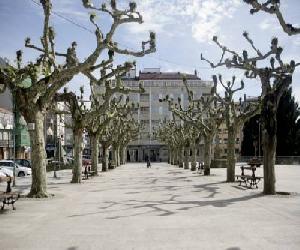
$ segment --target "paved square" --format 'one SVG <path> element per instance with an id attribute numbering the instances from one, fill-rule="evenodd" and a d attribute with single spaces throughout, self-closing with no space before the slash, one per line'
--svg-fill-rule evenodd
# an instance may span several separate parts
<path id="1" fill-rule="evenodd" d="M 17 210 L 6 209 L 0 216 L 0 249 L 6 250 L 17 249 L 57 249 L 72 250 L 103 249 L 107 250 L 114 249 L 163 249 L 230 249 L 234 250 L 255 249 L 300 249 L 300 166 L 276 166 L 278 191 L 289 191 L 297 193 L 290 196 L 261 196 L 262 183 L 258 184 L 260 189 L 246 190 L 235 184 L 224 183 L 226 169 L 212 169 L 212 176 L 207 177 L 163 163 L 153 163 L 152 168 L 147 169 L 145 164 L 128 164 L 79 184 L 70 184 L 71 171 L 61 171 L 57 174 L 62 178 L 54 180 L 49 172 L 48 184 L 49 192 L 55 194 L 54 198 L 44 200 L 20 199 L 16 204 Z M 30 178 L 18 179 L 18 188 L 24 190 L 28 189 Z M 258 175 L 262 175 L 262 169 L 258 169 Z M 4 190 L 5 186 L 2 182 L 0 189 Z"/>

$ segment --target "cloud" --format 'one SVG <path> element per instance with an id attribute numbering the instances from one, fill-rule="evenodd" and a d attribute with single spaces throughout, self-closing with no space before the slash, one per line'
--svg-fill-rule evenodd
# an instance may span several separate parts
<path id="1" fill-rule="evenodd" d="M 162 33 L 166 35 L 172 36 L 174 33 L 183 35 L 187 32 L 190 32 L 195 40 L 199 42 L 206 42 L 211 40 L 212 36 L 220 30 L 221 23 L 224 18 L 231 18 L 240 4 L 240 0 L 201 0 L 203 1 L 195 0 L 171 0 L 167 1 L 157 0 L 137 0 L 138 10 L 142 13 L 144 20 L 144 25 L 131 25 L 128 30 L 133 33 L 140 33 L 149 30 L 153 30 L 158 33 Z"/>
<path id="2" fill-rule="evenodd" d="M 88 16 L 87 12 L 82 9 L 78 8 L 78 7 L 82 7 L 81 3 L 79 4 L 74 4 L 74 0 L 54 0 L 53 3 L 53 10 L 58 13 L 61 14 L 71 17 L 77 20 L 84 21 L 88 20 Z"/>
<path id="3" fill-rule="evenodd" d="M 293 40 L 293 44 L 296 46 L 300 46 L 300 37 L 295 37 Z"/>
<path id="4" fill-rule="evenodd" d="M 265 18 L 259 25 L 259 28 L 264 31 L 267 30 L 276 31 L 281 29 L 281 27 L 278 23 L 278 21 L 274 18 L 267 17 L 269 18 Z"/>

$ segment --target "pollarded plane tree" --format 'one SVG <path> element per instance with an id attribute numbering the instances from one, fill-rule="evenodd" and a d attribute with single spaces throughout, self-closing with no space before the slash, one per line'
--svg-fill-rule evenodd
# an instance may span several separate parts
<path id="1" fill-rule="evenodd" d="M 174 122 L 172 121 L 167 121 L 165 118 L 159 125 L 157 129 L 155 131 L 155 138 L 159 139 L 161 142 L 165 143 L 168 147 L 169 154 L 169 158 L 168 163 L 174 165 L 175 160 L 174 159 L 174 154 L 176 143 L 174 138 L 175 136 L 175 129 Z"/>
<path id="2" fill-rule="evenodd" d="M 235 152 L 235 146 L 237 135 L 242 129 L 246 121 L 260 112 L 260 104 L 258 99 L 256 103 L 247 102 L 245 95 L 244 98 L 244 103 L 240 98 L 240 102 L 238 104 L 234 99 L 234 94 L 240 90 L 244 89 L 244 83 L 242 80 L 240 87 L 234 88 L 236 78 L 233 75 L 232 81 L 228 81 L 224 83 L 221 75 L 218 76 L 214 75 L 213 78 L 214 84 L 217 85 L 218 79 L 220 84 L 224 88 L 225 94 L 224 98 L 217 93 L 216 94 L 219 102 L 223 105 L 225 110 L 224 114 L 225 118 L 225 122 L 227 130 L 227 136 L 228 140 L 227 145 L 227 182 L 235 182 L 235 165 L 236 161 Z"/>
<path id="3" fill-rule="evenodd" d="M 3 91 L 6 87 L 12 92 L 17 110 L 19 111 L 30 126 L 31 157 L 32 165 L 32 182 L 29 197 L 47 197 L 46 171 L 44 131 L 44 117 L 47 109 L 51 104 L 52 99 L 57 91 L 65 85 L 77 74 L 93 65 L 96 61 L 101 52 L 102 48 L 106 47 L 103 41 L 101 32 L 99 28 L 95 25 L 96 45 L 95 50 L 81 63 L 76 56 L 76 42 L 73 42 L 71 46 L 65 53 L 57 52 L 55 46 L 55 33 L 54 29 L 50 24 L 50 20 L 52 4 L 50 0 L 40 0 L 44 14 L 44 23 L 40 46 L 33 45 L 30 38 L 26 38 L 25 43 L 25 47 L 33 49 L 40 53 L 39 58 L 26 64 L 22 64 L 22 51 L 17 51 L 17 66 L 7 65 L 7 67 L 0 71 L 0 84 L 4 85 Z M 59 64 L 57 60 L 58 56 L 66 59 L 65 64 Z"/>
<path id="4" fill-rule="evenodd" d="M 114 136 L 112 132 L 113 124 L 113 120 L 110 120 L 109 124 L 101 130 L 99 138 L 99 142 L 101 146 L 102 150 L 102 171 L 105 172 L 108 170 L 109 165 L 109 151 L 113 137 Z"/>
<path id="5" fill-rule="evenodd" d="M 140 127 L 140 125 L 134 120 L 132 110 L 136 109 L 136 105 L 133 103 L 131 103 L 130 107 L 127 112 L 127 113 L 121 116 L 117 117 L 116 118 L 114 122 L 113 132 L 114 136 L 112 139 L 112 148 L 113 164 L 117 167 L 121 165 L 121 164 L 125 164 L 126 148 L 128 143 L 137 137 Z"/>
<path id="6" fill-rule="evenodd" d="M 111 87 L 106 83 L 106 92 L 103 96 L 104 101 L 100 104 L 97 100 L 93 100 L 91 108 L 88 108 L 84 100 L 83 91 L 83 87 L 80 88 L 81 94 L 78 98 L 74 93 L 66 91 L 55 96 L 55 102 L 64 102 L 72 117 L 72 122 L 71 126 L 73 131 L 73 144 L 74 156 L 72 183 L 81 183 L 82 162 L 83 140 L 83 135 L 85 131 L 91 131 L 93 126 L 97 123 L 96 128 L 101 129 L 106 126 L 110 119 L 119 116 L 122 112 L 126 113 L 128 108 L 127 103 L 122 104 L 122 98 L 116 99 L 112 97 L 114 93 L 118 93 L 123 91 L 127 93 L 129 90 L 121 86 Z M 94 154 L 98 153 L 98 145 L 96 145 L 92 138 L 92 153 L 94 160 L 99 156 L 95 157 Z M 98 162 L 97 159 L 93 165 L 93 169 L 97 175 L 98 173 L 97 166 Z"/>
<path id="7" fill-rule="evenodd" d="M 91 139 L 92 148 L 92 170 L 97 174 L 98 170 L 97 169 L 98 164 L 99 144 L 100 133 L 107 124 L 102 124 L 97 118 L 99 115 L 105 117 L 105 112 L 109 109 L 110 103 L 110 99 L 114 96 L 120 94 L 126 95 L 130 93 L 142 93 L 144 90 L 140 84 L 138 88 L 129 88 L 124 86 L 122 82 L 121 77 L 127 72 L 135 66 L 135 62 L 127 62 L 123 65 L 120 65 L 115 68 L 112 68 L 112 65 L 108 63 L 103 66 L 103 62 L 100 67 L 96 66 L 92 67 L 91 71 L 93 71 L 100 68 L 100 78 L 95 77 L 92 72 L 85 71 L 84 74 L 90 79 L 91 93 L 91 108 L 96 107 L 98 114 L 97 116 L 89 116 L 89 119 L 86 119 L 86 128 L 88 132 Z M 130 100 L 124 100 L 127 105 Z M 112 55 L 110 55 L 110 60 L 108 61 L 112 61 Z"/>
<path id="8" fill-rule="evenodd" d="M 99 132 L 99 143 L 101 144 L 102 150 L 102 171 L 105 172 L 109 169 L 109 153 L 114 141 L 116 137 L 115 133 L 116 127 L 116 122 L 118 121 L 119 117 L 126 117 L 131 110 L 133 108 L 129 105 L 128 107 L 126 104 L 126 108 L 119 108 L 118 116 L 116 116 L 109 120 L 107 126 L 102 127 L 100 131 Z M 111 164 L 110 167 L 111 168 L 115 167 L 115 164 Z M 115 159 L 115 155 L 113 156 L 112 154 L 112 160 Z"/>
<path id="9" fill-rule="evenodd" d="M 175 144 L 177 151 L 176 149 L 176 153 L 178 158 L 178 164 L 179 168 L 183 168 L 187 169 L 189 166 L 189 139 L 190 141 L 189 130 L 190 128 L 183 123 L 184 124 L 177 125 L 175 133 L 176 133 L 176 144 Z"/>
<path id="10" fill-rule="evenodd" d="M 177 165 L 181 168 L 189 169 L 189 158 L 190 146 L 190 142 L 193 138 L 190 134 L 190 127 L 182 122 L 181 121 L 179 122 L 177 121 L 174 133 L 175 144 L 174 142 L 175 149 L 174 153 L 176 156 L 177 160 L 176 165 Z M 173 119 L 175 122 L 175 116 L 173 113 L 174 118 Z"/>
<path id="11" fill-rule="evenodd" d="M 184 108 L 181 104 L 179 99 L 179 105 L 176 105 L 169 101 L 169 107 L 175 115 L 176 115 L 186 123 L 190 124 L 192 127 L 197 129 L 204 140 L 204 175 L 210 175 L 210 168 L 213 152 L 213 144 L 214 138 L 217 132 L 219 127 L 223 120 L 222 114 L 224 108 L 217 101 L 216 94 L 216 86 L 213 87 L 209 95 L 202 96 L 198 99 L 194 99 L 193 92 L 189 90 L 186 78 L 184 76 L 183 81 L 188 93 L 189 104 L 187 108 Z"/>
<path id="12" fill-rule="evenodd" d="M 168 123 L 168 128 L 173 132 L 169 135 L 171 142 L 169 144 L 170 164 L 175 165 L 179 164 L 179 167 L 184 167 L 184 169 L 189 169 L 189 160 L 190 150 L 192 150 L 192 165 L 192 170 L 196 170 L 196 141 L 198 141 L 198 131 L 194 129 L 186 123 L 181 124 L 181 121 L 176 120 L 177 115 L 172 111 L 171 106 L 177 107 L 177 105 L 181 105 L 181 101 L 178 97 L 178 103 L 175 103 L 175 101 L 167 95 L 165 98 L 158 100 L 161 102 L 168 102 L 169 106 L 169 110 L 173 113 L 172 114 L 173 121 Z"/>
<path id="13" fill-rule="evenodd" d="M 250 11 L 251 15 L 261 11 L 271 14 L 276 15 L 277 18 L 284 32 L 291 36 L 293 35 L 300 34 L 300 29 L 299 27 L 295 27 L 295 25 L 286 22 L 286 21 L 280 10 L 280 5 L 281 1 L 279 0 L 269 0 L 265 1 L 251 0 L 244 0 L 244 2 L 252 6 L 252 8 Z"/>
<path id="14" fill-rule="evenodd" d="M 140 131 L 141 131 L 141 126 L 132 116 L 128 118 L 127 118 L 125 123 L 123 127 L 121 129 L 121 133 L 119 137 L 120 149 L 120 165 L 124 165 L 126 163 L 127 155 L 127 147 L 130 142 L 137 139 Z"/>
<path id="15" fill-rule="evenodd" d="M 278 39 L 274 37 L 271 41 L 269 52 L 263 53 L 254 45 L 254 43 L 246 31 L 242 34 L 254 51 L 256 55 L 250 56 L 246 50 L 245 50 L 240 54 L 221 44 L 218 40 L 216 36 L 214 36 L 213 40 L 222 51 L 222 55 L 220 60 L 218 63 L 214 63 L 201 55 L 201 59 L 209 63 L 212 68 L 215 68 L 223 66 L 230 68 L 244 70 L 246 78 L 259 79 L 261 84 L 261 116 L 263 140 L 263 145 L 264 185 L 264 194 L 276 194 L 275 182 L 275 171 L 274 167 L 275 163 L 276 149 L 277 139 L 276 141 L 277 125 L 276 112 L 280 98 L 292 83 L 292 76 L 296 67 L 300 65 L 293 60 L 285 64 L 281 58 L 283 48 L 278 45 Z M 268 65 L 267 59 L 269 59 L 269 63 Z"/>
<path id="16" fill-rule="evenodd" d="M 128 10 L 119 10 L 116 6 L 115 1 L 111 1 L 109 8 L 104 5 L 98 10 L 103 13 L 107 13 L 112 17 L 113 22 L 108 32 L 104 35 L 94 20 L 95 16 L 93 13 L 89 18 L 95 28 L 96 42 L 96 47 L 92 53 L 86 57 L 84 61 L 80 62 L 76 55 L 76 49 L 77 45 L 74 41 L 71 46 L 65 53 L 57 52 L 55 45 L 55 34 L 54 29 L 50 24 L 50 20 L 52 4 L 51 0 L 40 0 L 44 12 L 43 33 L 41 37 L 41 46 L 33 45 L 30 38 L 26 38 L 25 43 L 25 47 L 33 49 L 41 54 L 35 61 L 22 65 L 22 52 L 17 50 L 17 66 L 8 65 L 0 71 L 0 78 L 1 92 L 8 88 L 13 94 L 16 106 L 18 110 L 22 115 L 30 126 L 30 131 L 32 170 L 32 182 L 29 197 L 47 197 L 46 168 L 46 160 L 43 122 L 47 108 L 51 105 L 52 100 L 57 91 L 67 84 L 76 75 L 87 70 L 95 64 L 100 54 L 107 49 L 112 53 L 116 52 L 122 54 L 133 54 L 137 56 L 141 56 L 155 51 L 155 35 L 151 32 L 151 37 L 149 41 L 142 43 L 142 52 L 132 52 L 125 49 L 120 49 L 117 44 L 112 39 L 117 27 L 125 23 L 142 23 L 142 16 L 136 10 L 136 4 L 130 3 Z M 85 7 L 91 9 L 93 5 L 88 1 L 82 1 Z M 60 64 L 57 59 L 59 56 L 66 59 L 65 64 Z M 149 45 L 148 49 L 145 47 Z"/>

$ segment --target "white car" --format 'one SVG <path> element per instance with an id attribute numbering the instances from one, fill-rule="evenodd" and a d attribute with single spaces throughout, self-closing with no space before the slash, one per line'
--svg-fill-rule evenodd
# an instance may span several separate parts
<path id="1" fill-rule="evenodd" d="M 11 160 L 0 160 L 0 168 L 5 169 L 3 168 L 13 171 L 14 169 L 14 163 L 15 165 L 15 171 L 16 176 L 21 177 L 23 177 L 27 175 L 31 175 L 31 169 L 29 168 L 23 167 L 15 163 Z"/>
<path id="2" fill-rule="evenodd" d="M 0 166 L 0 176 L 3 177 L 10 176 L 8 177 L 13 177 L 13 171 L 10 170 L 4 167 Z"/>

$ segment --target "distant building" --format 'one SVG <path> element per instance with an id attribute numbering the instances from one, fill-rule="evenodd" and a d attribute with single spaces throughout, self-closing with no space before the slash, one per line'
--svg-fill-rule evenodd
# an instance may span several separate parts
<path id="1" fill-rule="evenodd" d="M 13 116 L 12 112 L 2 108 L 0 108 L 0 159 L 10 159 L 13 155 Z"/>
<path id="2" fill-rule="evenodd" d="M 136 89 L 138 89 L 140 83 L 144 88 L 146 93 L 132 93 L 128 95 L 131 102 L 139 103 L 139 108 L 134 115 L 137 121 L 138 121 L 142 124 L 144 128 L 140 133 L 138 139 L 129 144 L 127 152 L 127 161 L 134 162 L 140 162 L 145 161 L 147 157 L 150 157 L 151 161 L 167 161 L 168 157 L 168 153 L 167 146 L 163 144 L 155 138 L 153 134 L 159 123 L 165 119 L 169 120 L 173 117 L 166 103 L 159 102 L 159 99 L 163 99 L 167 95 L 175 100 L 179 98 L 184 106 L 188 106 L 188 98 L 185 87 L 183 83 L 183 74 L 179 72 L 161 72 L 159 68 L 150 68 L 140 71 L 138 77 L 136 74 L 135 68 L 126 74 L 123 79 L 124 86 Z M 185 74 L 189 88 L 193 91 L 195 98 L 199 98 L 204 94 L 209 94 L 212 87 L 212 81 L 203 81 L 197 76 L 197 72 L 194 74 Z M 102 92 L 101 88 L 97 91 Z"/>

